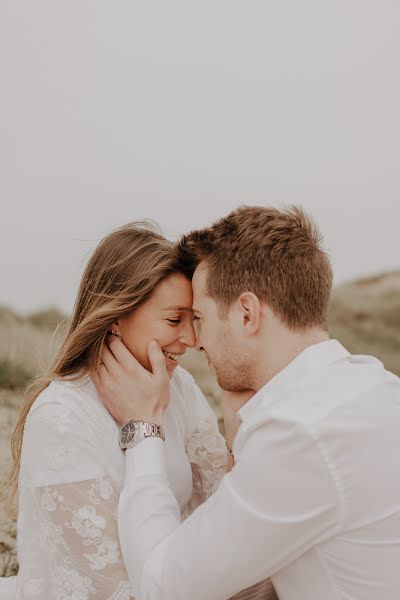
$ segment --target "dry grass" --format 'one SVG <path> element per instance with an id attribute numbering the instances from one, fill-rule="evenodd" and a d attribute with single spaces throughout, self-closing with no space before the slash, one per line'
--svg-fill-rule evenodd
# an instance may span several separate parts
<path id="1" fill-rule="evenodd" d="M 27 317 L 22 317 L 5 308 L 0 308 L 0 387 L 5 387 L 9 389 L 23 388 L 31 378 L 45 370 L 56 349 L 63 331 L 62 325 L 64 321 L 61 315 L 53 310 L 39 312 Z M 55 314 L 59 314 L 59 318 L 57 320 Z M 46 322 L 44 314 L 49 318 Z"/>
<path id="2" fill-rule="evenodd" d="M 400 375 L 400 271 L 358 281 L 337 288 L 334 293 L 330 311 L 330 334 L 340 340 L 353 354 L 371 354 L 381 359 L 389 370 Z M 22 389 L 30 378 L 43 371 L 54 353 L 62 333 L 59 329 L 55 336 L 54 329 L 62 319 L 62 315 L 52 308 L 23 318 L 7 308 L 0 308 L 0 478 L 4 475 L 9 458 L 9 438 L 21 403 Z M 219 417 L 219 389 L 213 373 L 208 367 L 204 357 L 193 351 L 189 351 L 181 364 L 192 373 Z M 0 502 L 0 575 L 11 575 L 17 571 L 17 563 L 15 553 L 15 523 L 5 514 L 4 507 Z"/>
<path id="3" fill-rule="evenodd" d="M 21 398 L 20 394 L 7 390 L 0 390 L 0 454 L 1 458 L 0 465 L 0 480 L 4 477 L 11 456 L 10 449 L 10 435 L 18 413 L 21 402 Z M 8 576 L 16 574 L 18 568 L 16 556 L 16 524 L 14 520 L 10 518 L 6 511 L 4 503 L 0 502 L 0 576 Z"/>
<path id="4" fill-rule="evenodd" d="M 334 292 L 330 313 L 330 330 L 332 337 L 339 339 L 348 350 L 354 354 L 370 354 L 379 358 L 388 370 L 400 375 L 400 272 L 392 272 L 373 277 L 361 279 L 352 283 L 338 287 Z"/>
<path id="5" fill-rule="evenodd" d="M 10 437 L 22 402 L 23 390 L 28 382 L 35 376 L 43 372 L 54 354 L 62 334 L 62 328 L 58 327 L 63 320 L 62 314 L 53 309 L 39 312 L 23 317 L 6 308 L 0 308 L 0 458 L 0 481 L 5 476 L 10 460 Z M 6 511 L 4 502 L 0 502 L 0 576 L 7 576 L 15 574 L 18 569 L 16 554 L 16 525 L 14 520 L 10 518 Z"/>

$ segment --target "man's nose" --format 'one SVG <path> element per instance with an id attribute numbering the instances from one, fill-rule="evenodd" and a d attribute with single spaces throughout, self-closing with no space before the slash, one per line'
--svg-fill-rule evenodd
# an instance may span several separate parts
<path id="1" fill-rule="evenodd" d="M 195 349 L 199 351 L 203 351 L 204 349 L 201 342 L 200 336 L 199 334 L 196 338 L 195 343 Z"/>

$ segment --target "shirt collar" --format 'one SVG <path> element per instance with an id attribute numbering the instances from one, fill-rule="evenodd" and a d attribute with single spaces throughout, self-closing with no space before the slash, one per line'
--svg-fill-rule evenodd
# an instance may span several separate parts
<path id="1" fill-rule="evenodd" d="M 336 340 L 333 339 L 315 344 L 308 347 L 304 350 L 292 361 L 283 370 L 278 373 L 259 390 L 237 413 L 243 421 L 256 407 L 264 396 L 270 393 L 278 386 L 283 386 L 288 383 L 298 382 L 302 379 L 317 372 L 321 369 L 345 357 L 349 356 L 349 352 Z"/>

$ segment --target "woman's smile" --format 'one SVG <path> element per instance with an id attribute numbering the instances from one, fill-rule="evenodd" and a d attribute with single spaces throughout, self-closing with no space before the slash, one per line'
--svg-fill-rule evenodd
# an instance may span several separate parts
<path id="1" fill-rule="evenodd" d="M 178 358 L 184 354 L 184 352 L 178 353 L 173 353 L 166 350 L 162 350 L 165 357 L 167 367 L 174 368 L 178 365 Z"/>

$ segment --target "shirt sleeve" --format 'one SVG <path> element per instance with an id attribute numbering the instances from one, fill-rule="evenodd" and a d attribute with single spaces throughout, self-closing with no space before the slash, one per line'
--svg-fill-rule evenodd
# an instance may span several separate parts
<path id="1" fill-rule="evenodd" d="M 130 587 L 120 548 L 117 524 L 118 487 L 102 463 L 100 447 L 90 424 L 72 409 L 57 403 L 47 403 L 32 411 L 28 418 L 24 437 L 23 468 L 26 477 L 22 477 L 21 484 L 24 488 L 24 493 L 30 495 L 35 505 L 38 522 L 34 528 L 40 528 L 40 533 L 50 551 L 45 560 L 50 569 L 46 578 L 46 597 L 63 598 L 67 587 L 73 597 L 85 598 L 94 595 L 100 600 L 115 598 L 126 600 L 131 598 Z M 24 527 L 29 527 L 29 523 L 24 523 Z"/>
<path id="2" fill-rule="evenodd" d="M 119 527 L 122 550 L 129 575 L 135 583 L 134 591 L 138 600 L 183 600 L 224 599 L 270 576 L 300 556 L 314 545 L 327 539 L 337 531 L 339 516 L 336 484 L 316 440 L 299 425 L 276 419 L 247 429 L 242 425 L 235 443 L 236 466 L 223 479 L 216 492 L 181 525 L 178 507 L 169 487 L 166 474 L 163 444 L 159 439 L 146 440 L 126 453 L 125 485 L 121 495 L 119 513 Z"/>

